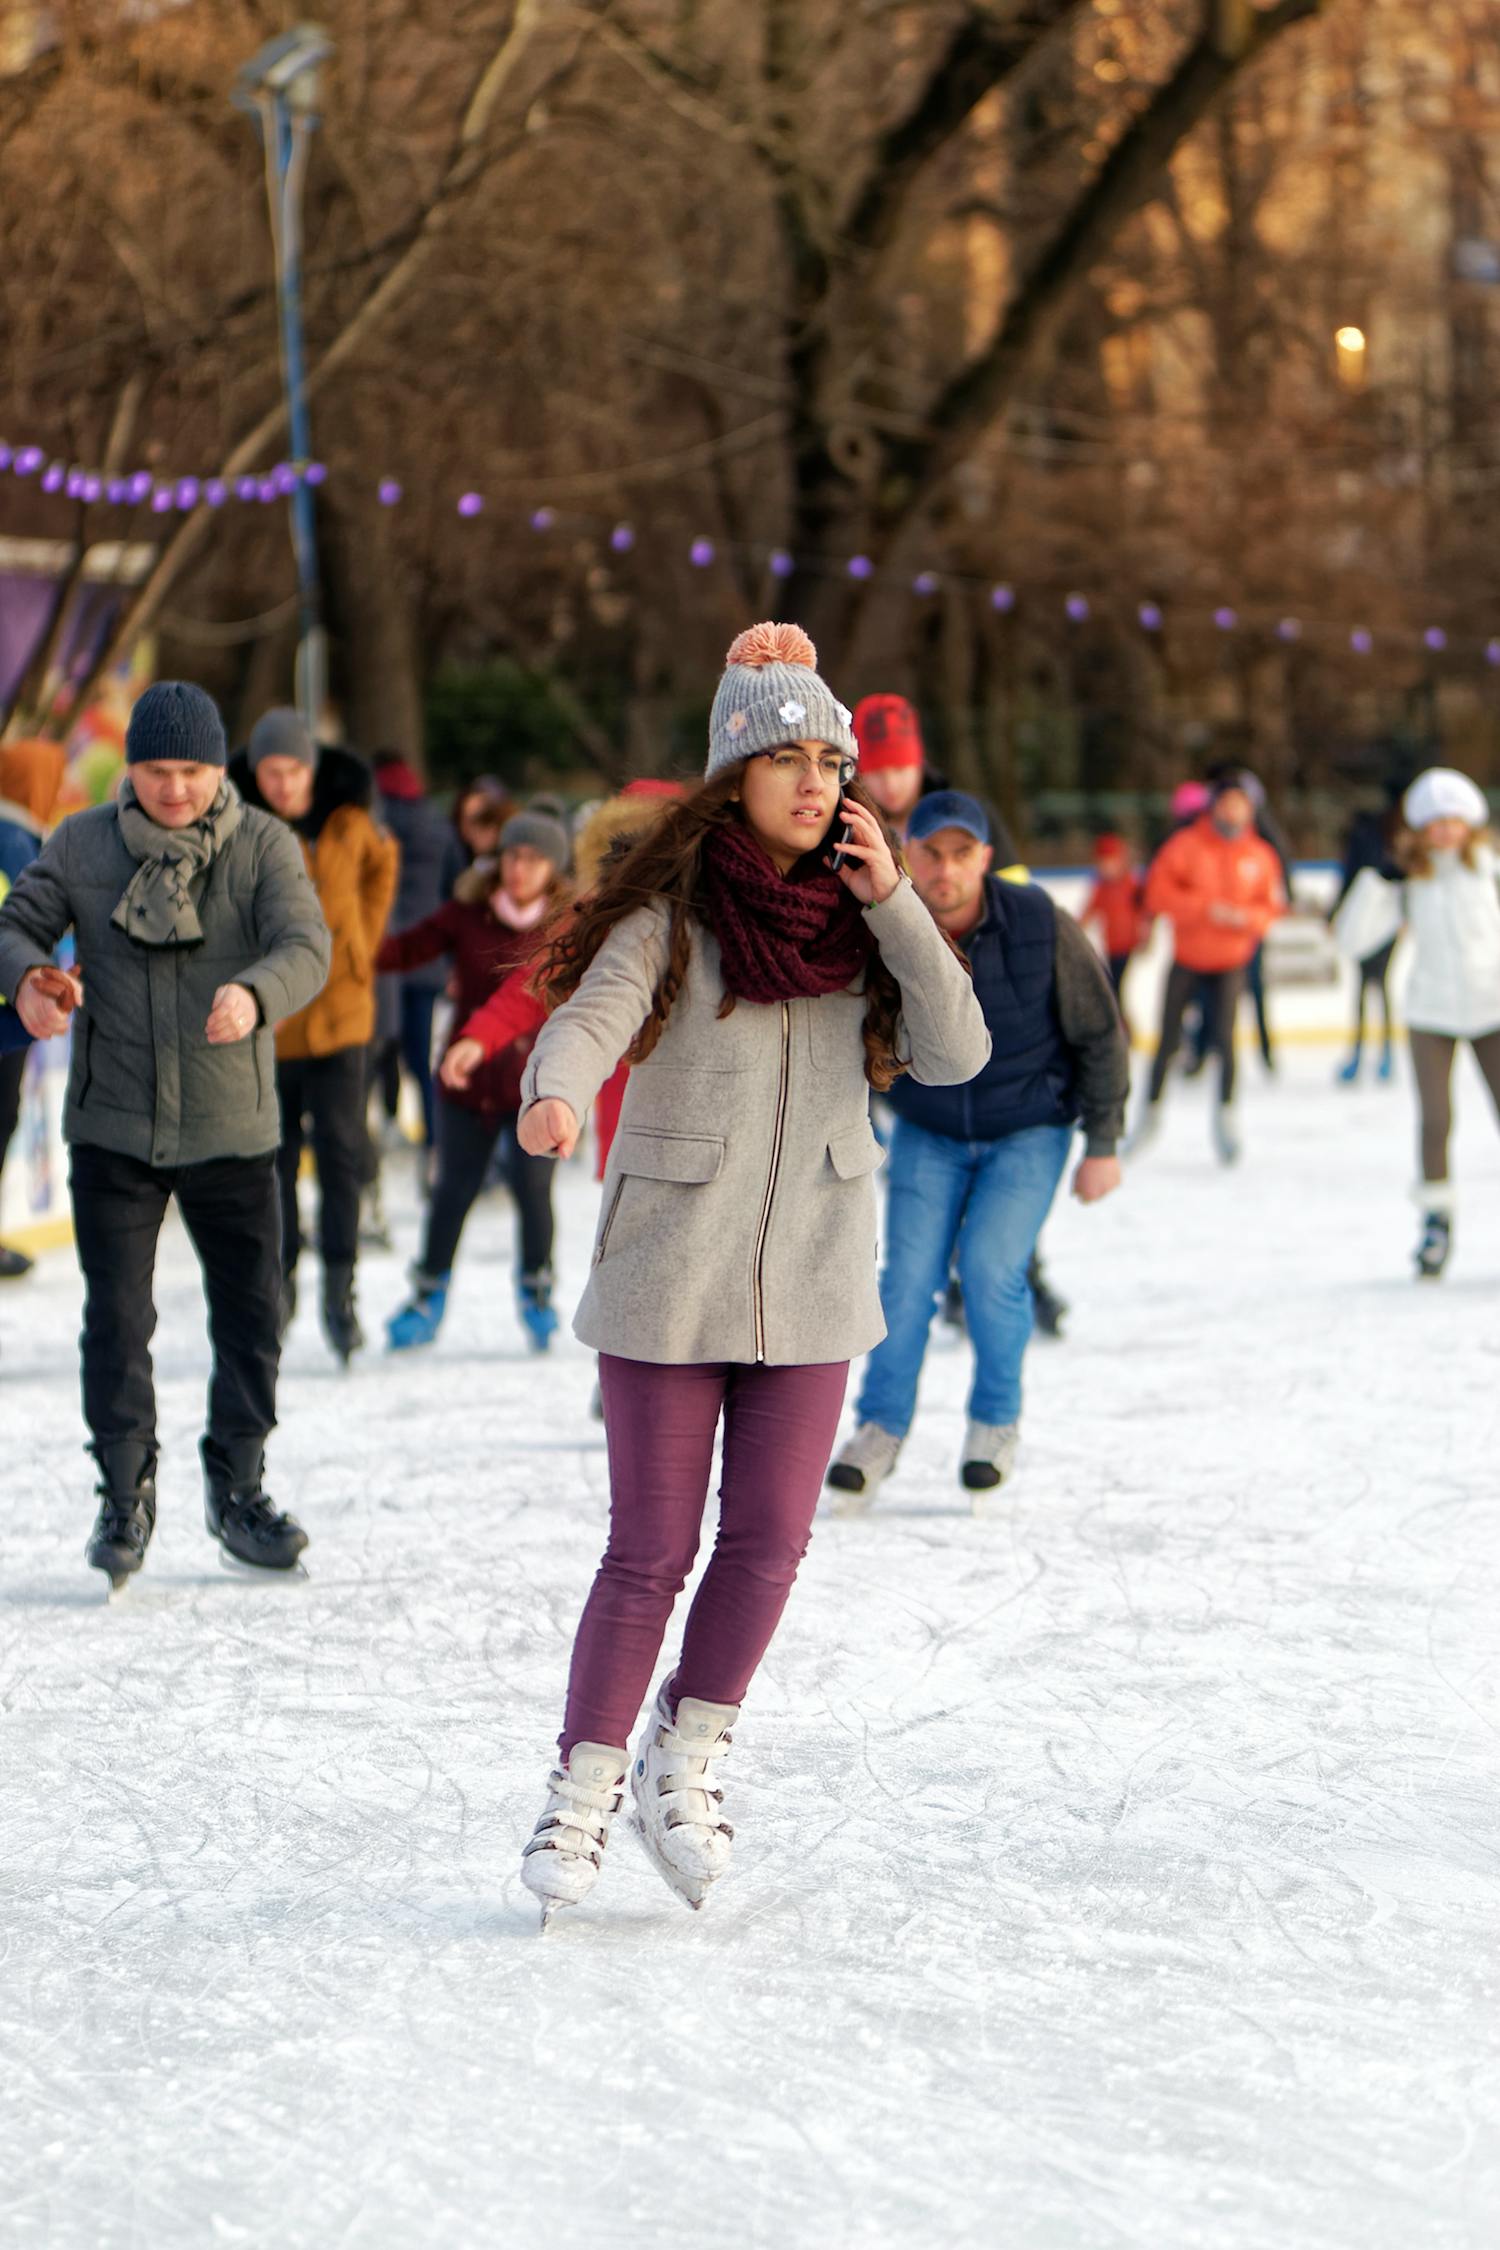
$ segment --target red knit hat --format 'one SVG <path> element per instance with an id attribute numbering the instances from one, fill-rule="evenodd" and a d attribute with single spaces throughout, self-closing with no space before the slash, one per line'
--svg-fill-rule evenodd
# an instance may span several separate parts
<path id="1" fill-rule="evenodd" d="M 667 779 L 654 777 L 638 777 L 626 783 L 620 792 L 622 797 L 633 799 L 654 798 L 680 801 L 686 798 L 687 790 L 682 783 Z"/>
<path id="2" fill-rule="evenodd" d="M 925 755 L 917 713 L 911 703 L 899 695 L 868 695 L 857 704 L 853 714 L 853 729 L 859 749 L 860 775 L 894 769 L 923 767 Z"/>

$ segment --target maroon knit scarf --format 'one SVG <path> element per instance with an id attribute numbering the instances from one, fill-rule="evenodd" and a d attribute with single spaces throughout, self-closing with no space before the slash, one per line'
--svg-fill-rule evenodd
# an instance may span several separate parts
<path id="1" fill-rule="evenodd" d="M 872 944 L 858 903 L 838 877 L 816 860 L 804 859 L 788 877 L 781 876 L 762 848 L 743 828 L 716 828 L 706 843 L 703 865 L 703 890 L 709 921 L 719 945 L 726 989 L 737 999 L 768 1006 L 798 997 L 823 997 L 849 987 L 866 965 Z"/>

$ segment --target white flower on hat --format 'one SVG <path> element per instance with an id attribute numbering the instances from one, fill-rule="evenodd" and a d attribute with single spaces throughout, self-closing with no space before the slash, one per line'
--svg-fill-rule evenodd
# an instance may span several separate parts
<path id="1" fill-rule="evenodd" d="M 748 714 L 742 710 L 736 710 L 730 716 L 727 723 L 727 730 L 731 736 L 736 736 L 744 731 L 748 724 Z"/>
<path id="2" fill-rule="evenodd" d="M 786 724 L 798 724 L 805 721 L 807 714 L 805 704 L 795 699 L 788 699 L 778 707 L 778 717 Z"/>
<path id="3" fill-rule="evenodd" d="M 835 699 L 834 708 L 842 724 L 847 728 L 852 727 L 853 714 L 851 710 Z"/>

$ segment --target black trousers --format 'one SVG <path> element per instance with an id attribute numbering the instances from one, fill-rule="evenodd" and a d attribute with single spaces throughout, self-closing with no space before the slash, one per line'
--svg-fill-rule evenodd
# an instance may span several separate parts
<path id="1" fill-rule="evenodd" d="M 1165 993 L 1160 1041 L 1150 1076 L 1149 1098 L 1154 1104 L 1160 1097 L 1170 1065 L 1181 1043 L 1184 1016 L 1190 1001 L 1197 997 L 1202 1005 L 1205 1050 L 1216 1047 L 1221 1059 L 1221 1098 L 1226 1105 L 1232 1100 L 1235 1086 L 1234 1029 L 1239 1000 L 1245 984 L 1245 970 L 1241 968 L 1205 975 L 1174 962 L 1169 972 Z"/>
<path id="2" fill-rule="evenodd" d="M 29 1049 L 24 1047 L 0 1057 L 0 1170 L 2 1170 L 9 1144 L 18 1123 L 23 1079 Z"/>
<path id="3" fill-rule="evenodd" d="M 237 1468 L 255 1474 L 265 1438 L 274 1426 L 278 1363 L 277 1316 L 281 1272 L 275 1157 L 270 1154 L 159 1168 L 123 1154 L 81 1144 L 71 1150 L 70 1182 L 76 1245 L 86 1285 L 81 1345 L 83 1412 L 96 1446 L 155 1441 L 156 1421 L 150 1343 L 156 1327 L 153 1281 L 159 1233 L 169 1200 L 174 1196 L 204 1275 L 213 1361 L 208 1394 L 207 1434 Z"/>
<path id="4" fill-rule="evenodd" d="M 294 1271 L 302 1246 L 297 1197 L 297 1178 L 305 1136 L 310 1140 L 319 1186 L 318 1248 L 325 1267 L 352 1267 L 356 1260 L 360 1195 L 371 1173 L 367 1110 L 369 1050 L 363 1045 L 308 1059 L 277 1064 L 277 1085 L 282 1117 L 282 1138 L 277 1160 L 281 1197 L 281 1250 L 286 1272 Z"/>
<path id="5" fill-rule="evenodd" d="M 518 1145 L 516 1113 L 488 1113 L 470 1110 L 438 1094 L 436 1109 L 438 1171 L 430 1205 L 421 1265 L 422 1273 L 435 1278 L 452 1270 L 465 1220 L 481 1188 L 498 1141 L 501 1147 L 506 1179 L 518 1209 L 520 1272 L 531 1275 L 550 1270 L 554 1235 L 552 1186 L 557 1167 L 553 1159 L 528 1155 Z"/>

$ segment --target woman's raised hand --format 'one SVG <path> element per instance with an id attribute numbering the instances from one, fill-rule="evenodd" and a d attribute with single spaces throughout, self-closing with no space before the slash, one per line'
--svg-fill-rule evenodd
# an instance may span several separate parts
<path id="1" fill-rule="evenodd" d="M 567 1103 L 555 1098 L 536 1101 L 522 1114 L 518 1128 L 518 1138 L 521 1146 L 528 1154 L 554 1157 L 565 1160 L 573 1154 L 579 1138 L 579 1122 L 573 1110 Z"/>
<path id="2" fill-rule="evenodd" d="M 873 814 L 849 798 L 843 798 L 839 814 L 848 822 L 851 832 L 849 841 L 841 845 L 847 861 L 838 870 L 840 878 L 863 905 L 882 904 L 899 885 L 900 874 L 881 825 Z"/>

